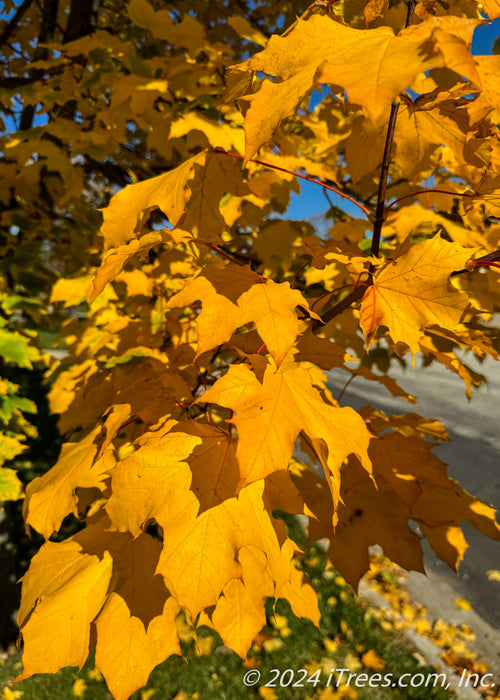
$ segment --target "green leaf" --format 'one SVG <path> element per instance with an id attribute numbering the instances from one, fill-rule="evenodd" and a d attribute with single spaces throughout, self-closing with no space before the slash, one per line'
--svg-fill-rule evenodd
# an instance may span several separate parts
<path id="1" fill-rule="evenodd" d="M 38 360 L 41 356 L 38 349 L 30 345 L 28 340 L 16 331 L 10 331 L 3 328 L 0 331 L 0 355 L 5 361 L 10 362 L 22 368 L 33 369 L 32 362 Z"/>
<path id="2" fill-rule="evenodd" d="M 0 467 L 0 501 L 11 501 L 18 500 L 22 495 L 23 490 L 22 483 L 18 478 L 15 471 L 11 469 Z"/>

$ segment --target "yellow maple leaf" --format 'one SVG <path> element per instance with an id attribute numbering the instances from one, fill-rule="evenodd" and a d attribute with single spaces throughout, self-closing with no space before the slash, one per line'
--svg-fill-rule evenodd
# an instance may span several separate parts
<path id="1" fill-rule="evenodd" d="M 382 546 L 386 555 L 392 560 L 409 570 L 424 571 L 422 550 L 419 537 L 408 528 L 409 509 L 399 497 L 378 478 L 376 487 L 368 477 L 365 470 L 361 469 L 357 460 L 350 458 L 349 466 L 343 471 L 341 497 L 343 502 L 338 509 L 338 522 L 334 533 L 329 533 L 332 540 L 329 552 L 332 563 L 352 586 L 356 588 L 360 579 L 370 567 L 369 546 L 376 544 Z M 315 494 L 315 501 L 307 502 L 312 511 L 321 514 L 320 493 Z M 397 529 L 398 539 L 394 539 L 394 533 Z M 323 536 L 327 536 L 327 530 L 323 530 Z"/>
<path id="2" fill-rule="evenodd" d="M 352 453 L 358 454 L 368 472 L 370 467 L 366 451 L 371 436 L 359 415 L 349 407 L 342 408 L 326 403 L 314 382 L 325 377 L 318 369 L 314 375 L 308 363 L 295 363 L 287 360 L 276 372 L 276 367 L 269 363 L 261 382 L 247 365 L 232 365 L 227 373 L 203 394 L 198 401 L 215 403 L 236 411 L 232 421 L 238 427 L 238 441 L 236 453 L 240 466 L 241 484 L 248 484 L 277 470 L 286 469 L 293 452 L 296 438 L 301 430 L 309 436 L 325 468 L 332 493 L 334 504 L 338 502 L 340 468 L 345 458 Z"/>
<path id="3" fill-rule="evenodd" d="M 339 521 L 330 550 L 331 561 L 354 587 L 369 566 L 368 547 L 372 544 L 380 544 L 390 559 L 407 569 L 423 570 L 420 538 L 408 528 L 408 519 L 417 521 L 422 532 L 438 556 L 456 570 L 468 545 L 459 525 L 466 521 L 494 540 L 500 540 L 500 526 L 495 519 L 495 510 L 472 497 L 446 475 L 446 465 L 430 452 L 432 445 L 421 440 L 399 434 L 386 434 L 371 442 L 368 452 L 373 466 L 373 472 L 378 488 L 374 488 L 365 471 L 350 457 L 348 467 L 343 471 L 341 495 L 343 502 L 339 507 Z M 332 536 L 328 531 L 325 507 L 320 488 L 301 484 L 308 472 L 303 470 L 293 475 L 308 507 L 318 520 L 309 527 L 315 538 Z M 396 528 L 401 538 L 396 542 L 392 534 Z"/>
<path id="4" fill-rule="evenodd" d="M 223 595 L 219 598 L 212 617 L 214 626 L 221 636 L 225 645 L 244 658 L 255 637 L 265 624 L 265 619 L 264 597 L 255 595 L 251 588 L 247 588 L 240 579 L 231 579 L 223 589 Z M 273 588 L 271 580 L 271 584 L 268 594 L 272 594 Z"/>
<path id="5" fill-rule="evenodd" d="M 450 273 L 463 267 L 468 259 L 473 256 L 474 249 L 466 249 L 455 243 L 451 243 L 436 236 L 432 239 L 411 244 L 408 238 L 393 260 L 375 274 L 373 284 L 369 287 L 362 300 L 360 323 L 367 340 L 367 346 L 371 343 L 379 326 L 386 325 L 394 343 L 402 342 L 409 346 L 414 355 L 419 349 L 419 341 L 426 327 L 433 324 L 454 329 L 458 325 L 469 302 L 467 295 L 453 286 L 449 278 Z"/>
<path id="6" fill-rule="evenodd" d="M 50 301 L 55 302 L 64 301 L 66 306 L 76 305 L 88 300 L 92 291 L 92 279 L 91 275 L 85 275 L 80 277 L 74 278 L 58 279 L 52 287 Z"/>
<path id="7" fill-rule="evenodd" d="M 67 541 L 62 543 L 46 542 L 33 559 L 30 568 L 23 578 L 23 600 L 18 615 L 18 621 L 24 641 L 23 670 L 16 680 L 27 678 L 35 673 L 53 673 L 66 666 L 83 666 L 89 653 L 90 625 L 101 609 L 106 597 L 114 563 L 109 552 L 104 552 L 102 557 L 81 553 L 81 547 L 75 542 Z"/>
<path id="8" fill-rule="evenodd" d="M 179 516 L 172 513 L 168 521 L 158 517 L 160 523 L 167 526 L 169 537 L 165 542 L 157 569 L 169 582 L 180 603 L 189 609 L 193 617 L 202 608 L 215 604 L 223 588 L 231 579 L 241 577 L 241 565 L 236 559 L 236 553 L 243 546 L 254 545 L 267 555 L 269 571 L 274 581 L 279 583 L 289 572 L 293 565 L 289 560 L 287 564 L 288 572 L 284 575 L 281 549 L 269 515 L 264 509 L 262 498 L 264 484 L 261 480 L 241 490 L 237 498 L 232 498 L 196 516 L 197 505 L 191 501 L 192 493 L 186 493 L 183 500 L 192 506 L 182 508 L 182 501 L 177 503 Z M 205 546 L 210 541 L 210 547 Z"/>
<path id="9" fill-rule="evenodd" d="M 96 624 L 97 631 L 96 664 L 102 673 L 111 692 L 116 700 L 125 700 L 136 690 L 145 685 L 152 669 L 172 654 L 181 654 L 175 626 L 175 618 L 179 609 L 176 601 L 171 598 L 167 599 L 163 612 L 150 620 L 146 627 L 140 619 L 132 615 L 124 599 L 114 591 L 108 598 L 98 617 Z"/>
<path id="10" fill-rule="evenodd" d="M 270 280 L 262 280 L 247 267 L 232 265 L 222 268 L 210 265 L 206 267 L 199 275 L 187 282 L 183 290 L 170 299 L 168 304 L 169 308 L 188 305 L 197 300 L 202 300 L 202 309 L 196 320 L 198 335 L 198 343 L 197 356 L 229 340 L 236 329 L 251 321 L 255 322 L 258 333 L 279 366 L 298 335 L 298 323 L 296 307 L 301 306 L 308 310 L 308 303 L 300 292 L 291 288 L 288 282 L 278 284 Z"/>
<path id="11" fill-rule="evenodd" d="M 142 234 L 150 235 L 143 243 L 157 240 L 158 231 L 148 234 L 146 226 L 150 213 L 156 209 L 161 210 L 173 228 L 186 232 L 215 244 L 221 241 L 220 235 L 224 229 L 224 220 L 219 210 L 220 199 L 227 191 L 240 197 L 250 193 L 242 178 L 238 162 L 221 153 L 210 150 L 201 153 L 187 160 L 176 168 L 156 177 L 125 187 L 113 196 L 109 204 L 103 211 L 103 224 L 99 233 L 103 236 L 106 250 L 110 248 L 120 250 L 116 258 L 111 258 L 107 265 L 108 273 L 121 269 L 127 260 L 139 251 L 133 247 L 123 247 Z"/>
<path id="12" fill-rule="evenodd" d="M 27 486 L 24 513 L 25 521 L 48 539 L 60 526 L 64 518 L 70 513 L 77 515 L 77 499 L 76 488 L 104 488 L 103 483 L 109 470 L 114 465 L 114 460 L 110 453 L 106 452 L 100 457 L 97 456 L 97 445 L 92 441 L 102 432 L 99 426 L 80 442 L 64 444 L 57 464 L 45 474 L 32 480 Z"/>
<path id="13" fill-rule="evenodd" d="M 189 466 L 185 460 L 202 441 L 199 437 L 181 432 L 171 432 L 171 423 L 164 429 L 141 437 L 142 446 L 115 466 L 113 471 L 112 494 L 106 507 L 113 524 L 117 529 L 140 535 L 145 524 L 153 517 L 168 535 L 165 539 L 156 571 L 162 574 L 181 605 L 186 606 L 193 616 L 206 607 L 216 603 L 225 585 L 232 579 L 240 578 L 242 564 L 238 562 L 237 551 L 252 544 L 266 554 L 274 592 L 291 580 L 293 569 L 292 550 L 283 551 L 287 541 L 281 546 L 263 501 L 264 481 L 259 481 L 240 491 L 237 497 L 225 497 L 222 502 L 211 494 L 205 502 L 205 510 L 200 511 L 200 503 L 191 487 L 192 474 Z M 202 496 L 206 488 L 200 472 L 196 480 Z M 220 432 L 211 427 L 210 431 L 220 439 Z M 203 450 L 198 456 L 201 465 Z"/>
<path id="14" fill-rule="evenodd" d="M 237 71 L 247 70 L 260 71 L 279 80 L 264 80 L 256 93 L 240 98 L 250 104 L 245 116 L 244 126 L 246 135 L 246 159 L 251 158 L 262 145 L 270 140 L 279 122 L 294 112 L 305 95 L 319 82 L 342 86 L 347 91 L 349 101 L 363 106 L 373 122 L 377 122 L 383 112 L 400 92 L 411 84 L 416 76 L 433 66 L 456 65 L 457 59 L 452 51 L 442 52 L 440 46 L 456 42 L 455 52 L 465 51 L 478 21 L 471 20 L 457 28 L 451 18 L 432 17 L 418 25 L 404 29 L 396 36 L 391 28 L 383 27 L 367 30 L 355 29 L 333 21 L 329 17 L 314 14 L 305 20 L 298 19 L 292 30 L 282 37 L 273 36 L 264 50 L 233 68 Z M 475 69 L 470 57 L 467 65 L 470 73 Z M 433 37 L 436 30 L 443 32 L 438 39 Z"/>
<path id="15" fill-rule="evenodd" d="M 190 240 L 191 237 L 184 231 L 156 231 L 144 234 L 140 238 L 134 239 L 109 251 L 97 271 L 93 286 L 93 291 L 90 297 L 91 304 L 100 293 L 108 282 L 116 279 L 126 265 L 135 257 L 145 257 L 152 248 L 163 243 L 171 242 L 175 244 L 181 242 Z"/>
<path id="16" fill-rule="evenodd" d="M 459 609 L 464 610 L 472 610 L 472 606 L 469 601 L 463 598 L 458 597 L 454 599 L 454 603 Z"/>
<path id="17" fill-rule="evenodd" d="M 184 460 L 190 455 L 196 445 L 201 443 L 201 438 L 178 432 L 168 432 L 173 425 L 170 421 L 162 432 L 150 437 L 147 433 L 141 437 L 142 446 L 117 464 L 113 471 L 112 484 L 112 494 L 105 508 L 117 530 L 130 532 L 134 537 L 142 533 L 142 526 L 154 517 L 160 523 L 171 514 L 171 504 L 175 503 L 178 508 L 186 507 L 183 496 L 189 487 L 191 480 L 190 470 Z M 192 496 L 189 506 L 198 509 L 196 497 L 190 492 Z M 170 494 L 168 500 L 164 497 L 166 492 Z"/>
<path id="18" fill-rule="evenodd" d="M 195 55 L 205 49 L 206 37 L 203 25 L 194 17 L 187 15 L 178 24 L 167 10 L 154 10 L 150 3 L 145 0 L 132 0 L 127 7 L 127 12 L 134 23 L 151 32 L 154 37 L 165 40 L 177 47 L 187 48 Z"/>

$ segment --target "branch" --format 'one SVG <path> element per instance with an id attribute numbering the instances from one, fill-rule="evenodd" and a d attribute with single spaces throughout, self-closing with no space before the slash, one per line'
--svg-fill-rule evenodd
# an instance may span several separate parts
<path id="1" fill-rule="evenodd" d="M 380 240 L 382 228 L 385 219 L 384 214 L 385 202 L 385 198 L 389 168 L 391 160 L 391 152 L 396 122 L 397 115 L 399 107 L 399 103 L 392 103 L 391 110 L 386 136 L 383 159 L 379 183 L 376 211 L 371 250 L 372 255 L 378 257 L 379 255 Z M 405 28 L 411 25 L 416 4 L 416 0 L 408 0 Z"/>
<path id="2" fill-rule="evenodd" d="M 24 2 L 19 6 L 14 15 L 0 36 L 0 47 L 2 47 L 9 39 L 12 34 L 16 29 L 19 22 L 24 14 L 29 8 L 33 2 L 33 0 L 24 0 Z"/>
<path id="3" fill-rule="evenodd" d="M 362 298 L 365 292 L 365 285 L 361 286 L 358 286 L 347 296 L 327 311 L 326 311 L 322 317 L 322 321 L 314 320 L 312 324 L 312 328 L 313 332 L 323 327 L 327 323 L 346 309 L 354 302 Z M 366 286 L 370 286 L 368 283 Z"/>
<path id="4" fill-rule="evenodd" d="M 384 218 L 385 198 L 392 146 L 399 104 L 393 104 L 391 108 L 391 112 L 387 129 L 383 160 L 379 184 L 373 236 L 371 250 L 371 254 L 378 257 L 379 253 L 380 239 Z M 322 321 L 313 321 L 312 328 L 313 332 L 317 330 L 348 308 L 354 302 L 362 298 L 365 292 L 364 285 L 357 287 L 347 296 L 324 313 L 322 317 Z M 416 5 L 416 0 L 408 0 L 405 28 L 409 27 L 413 20 L 413 16 Z M 372 284 L 372 276 L 370 272 L 368 286 Z"/>
<path id="5" fill-rule="evenodd" d="M 78 39 L 88 34 L 92 30 L 93 14 L 94 0 L 72 0 L 67 24 L 63 39 L 63 43 L 67 43 Z"/>

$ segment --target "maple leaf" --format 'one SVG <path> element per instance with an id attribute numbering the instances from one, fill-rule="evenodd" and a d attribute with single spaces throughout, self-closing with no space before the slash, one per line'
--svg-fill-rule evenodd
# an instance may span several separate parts
<path id="1" fill-rule="evenodd" d="M 409 519 L 417 521 L 422 531 L 437 554 L 455 570 L 468 546 L 459 524 L 466 521 L 494 540 L 500 540 L 500 526 L 495 519 L 495 510 L 473 498 L 446 474 L 446 465 L 431 453 L 432 444 L 398 434 L 386 434 L 370 444 L 369 453 L 373 466 L 373 472 L 378 488 L 374 487 L 355 458 L 350 458 L 349 465 L 343 478 L 341 494 L 344 504 L 339 507 L 339 523 L 330 547 L 332 561 L 351 584 L 356 585 L 369 566 L 368 547 L 372 544 L 380 544 L 389 558 L 407 569 L 423 570 L 420 538 L 408 529 Z M 405 536 L 396 543 L 390 533 L 403 527 Z M 346 554 L 348 548 L 352 554 L 349 559 Z"/>
<path id="2" fill-rule="evenodd" d="M 264 552 L 254 546 L 247 546 L 240 549 L 238 557 L 242 570 L 242 578 L 231 579 L 223 590 L 223 594 L 219 599 L 211 617 L 214 628 L 219 632 L 225 644 L 231 648 L 244 658 L 253 640 L 265 624 L 266 619 L 264 601 L 266 597 L 274 595 L 274 583 L 267 567 L 267 560 Z M 244 584 L 248 580 L 248 586 Z"/>
<path id="3" fill-rule="evenodd" d="M 30 569 L 23 578 L 23 603 L 19 611 L 18 620 L 25 644 L 23 659 L 23 671 L 15 680 L 21 680 L 37 673 L 53 673 L 66 666 L 82 667 L 90 651 L 90 625 L 99 612 L 104 602 L 112 573 L 113 561 L 109 553 L 105 552 L 102 558 L 81 553 L 81 547 L 75 542 L 68 541 L 62 543 L 46 542 L 32 560 Z"/>
<path id="4" fill-rule="evenodd" d="M 378 479 L 376 486 L 368 477 L 355 458 L 351 460 L 343 475 L 341 497 L 343 502 L 338 509 L 338 522 L 334 533 L 325 529 L 323 536 L 330 537 L 329 559 L 342 575 L 356 589 L 360 579 L 370 567 L 369 547 L 376 544 L 380 545 L 388 558 L 409 570 L 424 571 L 422 551 L 420 537 L 410 530 L 408 523 L 410 516 L 406 505 L 392 489 Z M 315 504 L 313 500 L 308 506 L 315 513 Z M 319 499 L 319 491 L 315 495 L 316 503 Z M 398 539 L 394 538 L 394 531 L 398 531 Z"/>
<path id="5" fill-rule="evenodd" d="M 265 79 L 257 92 L 240 98 L 249 104 L 244 123 L 247 140 L 246 159 L 251 158 L 262 145 L 270 140 L 279 122 L 294 112 L 304 97 L 319 83 L 339 85 L 347 90 L 349 102 L 363 105 L 373 122 L 377 122 L 384 110 L 403 89 L 409 86 L 417 75 L 433 66 L 455 63 L 454 54 L 443 55 L 439 44 L 433 36 L 435 30 L 442 28 L 441 42 L 452 41 L 454 32 L 461 35 L 454 40 L 465 48 L 465 41 L 470 42 L 477 22 L 470 20 L 468 25 L 462 24 L 458 31 L 451 18 L 431 18 L 419 25 L 404 29 L 397 35 L 388 27 L 365 30 L 354 29 L 333 21 L 328 17 L 314 14 L 305 20 L 299 18 L 293 30 L 283 37 L 273 36 L 263 51 L 241 64 L 235 65 L 234 69 L 259 71 L 278 79 L 272 82 Z M 448 30 L 452 36 L 444 34 Z"/>
<path id="6" fill-rule="evenodd" d="M 279 366 L 298 335 L 298 321 L 295 309 L 299 306 L 309 310 L 308 303 L 299 291 L 291 289 L 289 283 L 285 282 L 278 284 L 270 280 L 262 280 L 247 267 L 232 266 L 221 268 L 210 265 L 185 285 L 184 289 L 169 300 L 169 307 L 188 305 L 198 300 L 202 300 L 202 310 L 196 320 L 198 332 L 198 343 L 197 356 L 228 341 L 236 329 L 253 320 L 258 332 L 269 352 Z"/>
<path id="7" fill-rule="evenodd" d="M 340 471 L 343 460 L 353 452 L 359 455 L 365 468 L 370 472 L 370 465 L 366 451 L 371 436 L 361 418 L 350 407 L 340 408 L 325 401 L 315 383 L 322 382 L 324 374 L 305 363 L 286 362 L 277 370 L 271 363 L 267 367 L 261 382 L 247 365 L 231 366 L 226 374 L 204 393 L 198 401 L 215 403 L 233 410 L 235 414 L 231 420 L 238 427 L 238 440 L 236 455 L 240 466 L 241 484 L 247 484 L 262 478 L 275 471 L 287 468 L 298 434 L 302 431 L 310 438 L 327 473 L 335 506 L 338 502 Z"/>
<path id="8" fill-rule="evenodd" d="M 157 568 L 181 604 L 188 608 L 193 616 L 206 607 L 216 603 L 225 585 L 232 579 L 240 577 L 241 569 L 235 556 L 241 547 L 253 544 L 266 554 L 270 573 L 277 587 L 290 578 L 291 558 L 283 560 L 277 535 L 262 500 L 264 485 L 262 480 L 240 491 L 238 497 L 230 497 L 200 512 L 200 503 L 191 487 L 191 473 L 189 465 L 181 459 L 201 442 L 200 438 L 184 434 L 171 422 L 157 434 L 145 439 L 144 446 L 117 464 L 113 471 L 112 494 L 106 507 L 113 524 L 118 530 L 130 532 L 136 536 L 142 532 L 142 527 L 154 518 L 168 535 L 165 539 Z M 201 434 L 218 434 L 208 427 L 201 430 Z M 198 459 L 205 453 L 201 450 Z M 201 485 L 201 474 L 198 480 Z"/>
<path id="9" fill-rule="evenodd" d="M 166 601 L 164 612 L 152 619 L 146 629 L 140 619 L 132 616 L 123 598 L 113 592 L 108 598 L 96 622 L 97 635 L 96 658 L 96 665 L 101 671 L 114 698 L 118 700 L 126 700 L 133 692 L 146 684 L 151 671 L 161 662 L 174 653 L 181 654 L 175 626 L 175 620 L 178 610 L 177 602 L 171 598 Z M 115 633 L 118 628 L 121 634 Z"/>
<path id="10" fill-rule="evenodd" d="M 94 280 L 93 291 L 90 297 L 91 304 L 100 293 L 108 282 L 116 279 L 122 271 L 126 264 L 136 256 L 146 256 L 149 251 L 154 247 L 166 242 L 177 243 L 190 240 L 190 237 L 184 232 L 158 231 L 144 234 L 139 239 L 134 239 L 127 243 L 110 250 L 97 272 Z"/>
<path id="11" fill-rule="evenodd" d="M 158 209 L 166 216 L 172 227 L 217 244 L 224 229 L 224 221 L 219 210 L 220 199 L 227 191 L 240 197 L 250 192 L 242 180 L 238 164 L 217 151 L 205 151 L 189 159 L 173 170 L 148 180 L 125 187 L 113 197 L 107 208 L 103 210 L 103 224 L 100 232 L 104 239 L 105 247 L 118 249 L 116 260 L 111 259 L 106 268 L 108 277 L 122 269 L 124 262 L 141 249 L 141 242 L 138 247 L 124 248 L 132 239 L 143 233 L 151 212 Z M 150 248 L 159 234 L 151 234 L 144 241 L 144 249 Z"/>
<path id="12" fill-rule="evenodd" d="M 375 274 L 373 282 L 364 295 L 361 306 L 360 324 L 369 346 L 379 326 L 386 325 L 393 341 L 406 343 L 414 355 L 419 349 L 419 342 L 425 328 L 432 324 L 454 328 L 458 325 L 465 310 L 469 304 L 468 297 L 452 285 L 449 276 L 452 271 L 463 266 L 473 253 L 473 249 L 466 249 L 435 236 L 431 239 L 410 245 L 409 239 L 402 246 L 392 261 Z"/>
<path id="13" fill-rule="evenodd" d="M 60 526 L 64 518 L 70 513 L 77 515 L 77 498 L 76 489 L 97 487 L 103 490 L 103 483 L 114 461 L 107 452 L 97 458 L 97 446 L 93 441 L 100 432 L 99 426 L 84 440 L 78 443 L 66 443 L 62 448 L 61 455 L 56 465 L 44 475 L 36 478 L 27 485 L 24 512 L 26 523 L 34 528 L 48 539 Z"/>
<path id="14" fill-rule="evenodd" d="M 165 432 L 165 427 L 161 434 L 151 435 L 151 440 L 147 442 L 148 434 L 142 437 L 142 441 L 147 443 L 117 463 L 113 471 L 112 484 L 112 495 L 107 504 L 106 509 L 115 527 L 121 531 L 128 531 L 134 536 L 139 536 L 142 526 L 153 518 L 160 522 L 169 517 L 172 502 L 176 503 L 178 508 L 182 511 L 183 496 L 190 484 L 190 474 L 185 460 L 191 453 L 196 445 L 201 443 L 201 438 L 178 432 Z M 171 421 L 166 426 L 167 431 L 175 424 Z M 165 490 L 170 493 L 169 500 L 165 500 Z M 191 498 L 187 506 L 193 506 L 194 502 Z"/>
<path id="15" fill-rule="evenodd" d="M 202 438 L 201 443 L 195 446 L 189 458 L 189 464 L 192 476 L 191 489 L 199 502 L 199 513 L 221 503 L 227 499 L 236 496 L 239 479 L 239 466 L 235 452 L 235 440 L 219 428 L 198 423 L 194 424 L 182 424 L 182 432 Z"/>

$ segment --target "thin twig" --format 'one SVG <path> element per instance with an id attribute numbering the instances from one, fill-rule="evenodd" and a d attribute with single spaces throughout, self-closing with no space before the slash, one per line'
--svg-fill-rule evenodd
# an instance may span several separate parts
<path id="1" fill-rule="evenodd" d="M 496 261 L 500 260 L 500 250 L 497 250 L 490 253 L 475 260 L 472 260 L 468 262 L 466 267 L 458 271 L 455 271 L 450 274 L 450 278 L 451 277 L 471 271 L 482 266 L 489 266 L 493 267 L 500 268 L 500 265 Z"/>
<path id="2" fill-rule="evenodd" d="M 298 277 L 305 268 L 310 265 L 311 260 L 308 260 L 294 275 L 289 285 L 293 288 Z"/>

